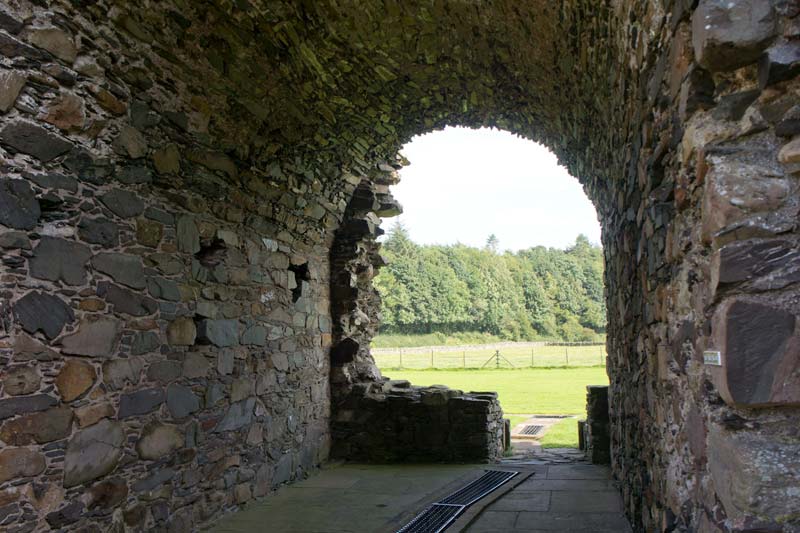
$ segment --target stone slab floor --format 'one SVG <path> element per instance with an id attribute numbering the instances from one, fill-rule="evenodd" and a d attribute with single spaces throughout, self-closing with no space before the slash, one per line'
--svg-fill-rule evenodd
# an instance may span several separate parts
<path id="1" fill-rule="evenodd" d="M 631 529 L 622 511 L 622 502 L 619 492 L 610 479 L 610 470 L 606 467 L 587 464 L 550 464 L 533 466 L 519 465 L 518 470 L 532 470 L 534 474 L 494 502 L 485 507 L 464 531 L 471 533 L 498 533 L 509 532 L 540 533 L 548 532 L 571 533 L 630 533 Z M 504 467 L 514 466 L 505 463 Z"/>
<path id="2" fill-rule="evenodd" d="M 482 474 L 483 465 L 333 465 L 323 468 L 320 473 L 305 480 L 280 489 L 263 500 L 250 505 L 243 510 L 222 519 L 211 531 L 218 533 L 358 533 L 396 531 L 430 502 L 438 500 Z"/>
<path id="3" fill-rule="evenodd" d="M 481 475 L 486 465 L 333 465 L 323 469 L 318 475 L 284 488 L 239 512 L 223 518 L 210 530 L 216 533 L 386 533 L 395 531 L 428 505 L 442 498 Z M 472 533 L 529 532 L 563 532 L 624 533 L 631 531 L 623 515 L 619 493 L 610 481 L 608 468 L 585 464 L 543 464 L 525 461 L 520 463 L 504 463 L 496 467 L 520 470 L 532 475 L 482 509 L 476 505 L 471 510 L 472 520 L 461 519 L 447 532 L 464 531 Z"/>

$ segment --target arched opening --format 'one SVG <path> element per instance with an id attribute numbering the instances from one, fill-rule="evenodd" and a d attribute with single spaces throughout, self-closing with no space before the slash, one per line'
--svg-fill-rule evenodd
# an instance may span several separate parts
<path id="1" fill-rule="evenodd" d="M 596 211 L 577 180 L 570 175 L 548 148 L 501 130 L 448 128 L 416 137 L 403 147 L 401 154 L 410 163 L 399 170 L 399 182 L 390 189 L 403 208 L 403 213 L 385 222 L 384 227 L 389 234 L 399 223 L 397 247 L 385 236 L 381 237 L 384 253 L 399 259 L 406 241 L 418 246 L 441 246 L 429 251 L 447 255 L 453 245 L 489 252 L 498 258 L 510 253 L 519 261 L 534 253 L 575 248 L 576 242 L 596 259 L 593 263 L 576 265 L 570 269 L 592 277 L 579 287 L 578 275 L 567 280 L 560 272 L 542 263 L 532 266 L 527 277 L 533 286 L 530 294 L 509 293 L 508 279 L 520 286 L 523 282 L 515 262 L 501 265 L 502 277 L 485 282 L 496 286 L 502 294 L 493 295 L 488 287 L 478 287 L 463 299 L 439 300 L 439 296 L 463 294 L 482 280 L 463 277 L 453 286 L 437 286 L 435 293 L 421 294 L 405 305 L 415 284 L 428 288 L 438 279 L 457 277 L 467 266 L 454 266 L 447 271 L 431 273 L 423 280 L 410 280 L 397 285 L 399 293 L 383 312 L 381 332 L 423 334 L 431 327 L 440 332 L 493 334 L 500 340 L 560 339 L 567 341 L 584 340 L 563 329 L 566 322 L 592 328 L 595 336 L 604 333 L 606 321 L 602 274 L 602 251 L 593 247 L 600 244 L 600 227 Z M 392 279 L 379 277 L 377 284 L 387 293 L 394 284 Z M 545 283 L 550 294 L 546 302 L 535 291 L 545 291 Z M 490 308 L 486 320 L 479 319 L 480 310 Z M 542 316 L 536 316 L 534 307 L 543 308 Z M 404 270 L 415 270 L 416 266 L 404 264 Z M 565 285 L 558 295 L 555 287 L 561 283 Z M 524 316 L 517 316 L 519 308 L 525 308 Z M 552 263 L 567 258 L 553 256 Z M 513 332 L 513 321 L 520 327 Z M 482 269 L 492 271 L 488 263 Z"/>
<path id="2" fill-rule="evenodd" d="M 378 290 L 380 279 L 375 277 L 381 268 L 388 270 L 380 245 L 384 231 L 377 227 L 377 213 L 395 217 L 401 210 L 393 200 L 387 184 L 397 188 L 400 176 L 411 165 L 379 181 L 379 192 L 363 181 L 357 188 L 347 212 L 348 216 L 337 234 L 331 258 L 332 270 L 340 275 L 332 280 L 331 291 L 334 326 L 332 365 L 333 456 L 353 460 L 405 461 L 434 460 L 496 460 L 504 449 L 498 439 L 508 440 L 511 428 L 519 422 L 564 417 L 553 431 L 572 433 L 573 437 L 559 440 L 577 448 L 578 438 L 578 416 L 585 415 L 587 386 L 607 383 L 605 372 L 605 343 L 595 343 L 596 352 L 587 357 L 576 357 L 574 345 L 572 363 L 591 367 L 578 375 L 559 374 L 557 378 L 565 381 L 570 392 L 563 398 L 565 405 L 549 402 L 547 411 L 538 410 L 532 398 L 535 389 L 550 390 L 535 381 L 545 379 L 542 374 L 504 378 L 529 383 L 533 390 L 522 401 L 514 402 L 509 398 L 504 413 L 512 415 L 513 426 L 504 427 L 498 416 L 498 406 L 492 406 L 496 397 L 482 398 L 487 407 L 483 421 L 466 430 L 458 425 L 457 410 L 463 399 L 473 399 L 461 391 L 505 389 L 509 397 L 511 392 L 501 380 L 482 379 L 482 386 L 457 386 L 439 373 L 433 378 L 417 374 L 406 375 L 402 371 L 402 355 L 395 366 L 385 365 L 369 348 L 382 320 L 389 314 L 389 323 L 397 327 L 392 320 L 393 307 L 383 305 Z M 491 334 L 504 335 L 503 340 L 537 340 L 545 336 L 558 339 L 559 364 L 569 367 L 569 347 L 563 343 L 564 335 L 575 333 L 573 326 L 595 339 L 605 332 L 605 316 L 602 284 L 602 251 L 594 249 L 586 242 L 586 253 L 595 258 L 572 256 L 564 252 L 553 262 L 569 262 L 571 268 L 582 271 L 579 279 L 551 279 L 559 272 L 536 273 L 535 268 L 544 269 L 544 264 L 532 265 L 525 262 L 541 260 L 542 253 L 556 255 L 556 250 L 529 250 L 529 254 L 500 256 L 497 250 L 467 250 L 467 255 L 459 258 L 460 248 L 435 250 L 439 255 L 436 267 L 412 260 L 402 270 L 426 275 L 428 269 L 437 268 L 442 271 L 438 278 L 446 277 L 464 289 L 465 297 L 461 307 L 451 300 L 456 287 L 437 286 L 430 294 L 406 294 L 404 299 L 397 292 L 423 291 L 424 281 L 409 281 L 407 286 L 398 285 L 384 286 L 383 298 L 396 296 L 410 302 L 401 311 L 406 314 L 415 310 L 422 316 L 431 317 L 432 306 L 448 309 L 453 315 L 435 318 L 433 326 L 451 331 Z M 490 130 L 449 130 L 450 135 L 459 134 L 457 142 L 463 144 L 474 131 L 473 144 L 481 141 L 481 132 L 490 144 L 494 140 L 497 144 L 488 150 L 484 160 L 470 161 L 472 174 L 465 169 L 460 175 L 441 148 L 432 148 L 450 171 L 459 175 L 458 186 L 462 191 L 469 188 L 470 178 L 485 188 L 486 175 L 492 175 L 491 186 L 502 190 L 504 176 L 498 176 L 495 169 L 484 168 L 485 175 L 480 175 L 480 163 L 489 164 L 493 157 L 503 157 L 497 150 L 502 142 L 511 143 L 516 140 L 518 153 L 533 152 L 538 159 L 519 161 L 520 168 L 505 169 L 519 180 L 575 180 L 557 166 L 555 158 L 542 147 L 508 135 L 489 138 Z M 571 288 L 581 292 L 586 304 L 598 310 L 594 331 L 580 324 L 579 320 L 591 320 L 585 304 L 577 317 L 579 302 L 572 302 L 577 309 L 558 308 L 569 288 L 567 282 L 579 285 Z M 468 265 L 462 261 L 476 254 L 482 254 L 492 259 L 492 272 L 482 272 L 479 264 L 473 280 L 460 279 L 456 270 L 463 271 Z M 604 436 L 605 448 L 598 436 L 596 440 L 597 456 L 609 461 L 607 416 L 594 424 Z M 550 301 L 544 301 L 544 293 L 528 296 L 523 289 L 531 285 L 541 286 L 546 275 L 551 288 Z M 410 402 L 418 414 L 409 418 L 406 413 L 392 411 L 388 404 L 393 400 Z M 483 220 L 496 220 L 492 216 L 491 192 L 481 189 Z M 537 360 L 534 345 L 524 345 L 524 365 L 534 367 Z M 426 176 L 426 194 L 436 194 L 433 184 L 443 170 L 437 169 Z M 547 366 L 551 355 L 546 343 L 539 343 L 538 364 Z M 579 187 L 572 192 L 571 204 L 584 208 L 588 202 Z M 514 443 L 520 453 L 530 453 L 541 449 L 521 440 Z M 492 293 L 475 286 L 475 281 L 488 275 Z M 543 306 L 557 307 L 558 316 L 539 316 Z M 451 224 L 456 216 L 440 206 L 438 212 Z M 393 258 L 401 262 L 415 250 L 405 249 Z M 467 211 L 471 208 L 467 202 L 459 206 L 458 195 L 448 201 Z M 465 349 L 459 356 L 462 368 L 467 369 L 467 355 Z M 403 325 L 419 330 L 420 326 L 412 317 Z M 433 358 L 435 347 L 429 347 L 430 368 L 436 368 Z M 502 356 L 502 366 L 516 368 L 506 356 Z M 481 148 L 475 145 L 458 147 L 473 153 Z M 557 201 L 556 195 L 538 200 L 552 204 Z M 451 385 L 455 391 L 441 390 L 438 385 Z M 439 404 L 429 413 L 425 413 L 427 404 Z M 395 380 L 383 378 L 378 367 L 389 371 L 384 373 Z M 408 164 L 405 152 L 396 159 Z M 413 300 L 418 296 L 425 303 L 414 305 Z M 596 225 L 596 216 L 590 208 L 588 213 Z M 501 367 L 501 357 L 497 351 L 497 369 Z M 434 386 L 430 389 L 414 387 L 421 384 Z M 414 243 L 408 241 L 405 248 L 415 248 Z M 471 354 L 469 368 L 476 368 Z M 521 348 L 506 346 L 513 353 Z M 476 294 L 466 294 L 470 285 Z M 540 168 L 543 160 L 550 168 Z M 441 302 L 435 301 L 434 293 L 440 296 Z M 390 235 L 389 245 L 393 244 L 394 235 Z M 529 169 L 538 167 L 538 172 L 532 173 Z M 547 420 L 548 429 L 555 421 Z M 396 416 L 400 417 L 398 424 L 392 419 Z M 485 356 L 478 364 L 487 362 Z M 470 447 L 467 442 L 479 443 Z M 594 289 L 587 295 L 587 287 Z M 469 239 L 469 233 L 460 233 Z M 458 384 L 463 382 L 451 376 Z"/>
<path id="3" fill-rule="evenodd" d="M 445 385 L 457 390 L 496 390 L 504 418 L 510 420 L 511 447 L 505 454 L 543 454 L 544 449 L 579 448 L 578 421 L 586 417 L 586 386 L 607 385 L 605 343 L 606 316 L 603 283 L 603 259 L 597 215 L 580 185 L 545 147 L 500 130 L 448 128 L 416 137 L 400 151 L 408 164 L 398 171 L 400 180 L 391 191 L 403 207 L 403 214 L 384 222 L 387 233 L 379 238 L 385 263 L 372 282 L 381 296 L 381 321 L 370 352 L 383 375 L 421 385 Z"/>

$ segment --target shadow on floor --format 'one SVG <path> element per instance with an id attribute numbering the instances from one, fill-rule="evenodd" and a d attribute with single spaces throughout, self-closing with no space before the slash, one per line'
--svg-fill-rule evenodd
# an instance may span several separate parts
<path id="1" fill-rule="evenodd" d="M 219 533 L 380 533 L 396 531 L 430 504 L 446 496 L 480 476 L 488 465 L 335 465 L 323 468 L 319 474 L 279 490 L 262 501 L 251 504 L 244 509 L 221 519 L 211 531 Z M 496 467 L 506 469 L 510 468 L 532 474 L 512 488 L 507 487 L 501 496 L 477 503 L 466 516 L 446 532 L 467 531 L 471 533 L 534 532 L 565 532 L 622 533 L 631 531 L 622 512 L 622 503 L 618 491 L 610 479 L 609 468 L 582 463 L 573 450 L 563 450 L 564 456 L 555 451 L 539 456 L 535 454 L 507 459 Z M 561 458 L 562 463 L 547 461 L 547 456 Z"/>

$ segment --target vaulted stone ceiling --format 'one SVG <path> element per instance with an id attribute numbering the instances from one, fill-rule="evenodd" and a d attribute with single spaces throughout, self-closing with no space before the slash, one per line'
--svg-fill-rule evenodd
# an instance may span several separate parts
<path id="1" fill-rule="evenodd" d="M 150 10 L 115 8 L 109 14 L 137 40 L 149 43 L 162 58 L 149 60 L 133 52 L 119 58 L 120 66 L 143 88 L 151 78 L 172 79 L 178 96 L 189 85 L 193 96 L 175 104 L 204 122 L 241 157 L 268 160 L 279 152 L 310 153 L 315 160 L 340 164 L 344 159 L 363 172 L 381 158 L 390 158 L 412 135 L 449 124 L 497 126 L 547 144 L 583 182 L 609 178 L 610 168 L 619 168 L 626 154 L 616 148 L 629 139 L 629 122 L 641 119 L 625 102 L 640 89 L 638 76 L 653 64 L 658 41 L 669 32 L 665 10 L 656 3 L 599 5 L 591 0 L 564 2 L 354 2 L 229 2 L 156 5 Z"/>

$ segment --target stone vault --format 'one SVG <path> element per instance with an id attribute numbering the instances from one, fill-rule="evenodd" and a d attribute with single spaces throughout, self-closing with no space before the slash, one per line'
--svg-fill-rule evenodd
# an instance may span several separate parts
<path id="1" fill-rule="evenodd" d="M 308 472 L 330 456 L 376 460 L 428 457 L 440 460 L 491 458 L 497 451 L 499 409 L 493 395 L 417 389 L 382 379 L 368 352 L 379 318 L 379 301 L 370 280 L 381 261 L 377 243 L 379 217 L 398 213 L 389 189 L 401 164 L 396 150 L 413 135 L 450 124 L 499 127 L 546 144 L 584 185 L 602 220 L 606 268 L 613 470 L 622 484 L 628 516 L 639 531 L 800 531 L 800 371 L 797 317 L 800 313 L 797 174 L 800 169 L 800 7 L 796 0 L 424 0 L 216 1 L 7 0 L 0 5 L 0 380 L 0 527 L 14 532 L 54 529 L 73 531 L 191 530 Z M 433 439 L 417 438 L 433 426 L 446 429 Z M 449 429 L 468 432 L 469 440 L 452 440 Z"/>

